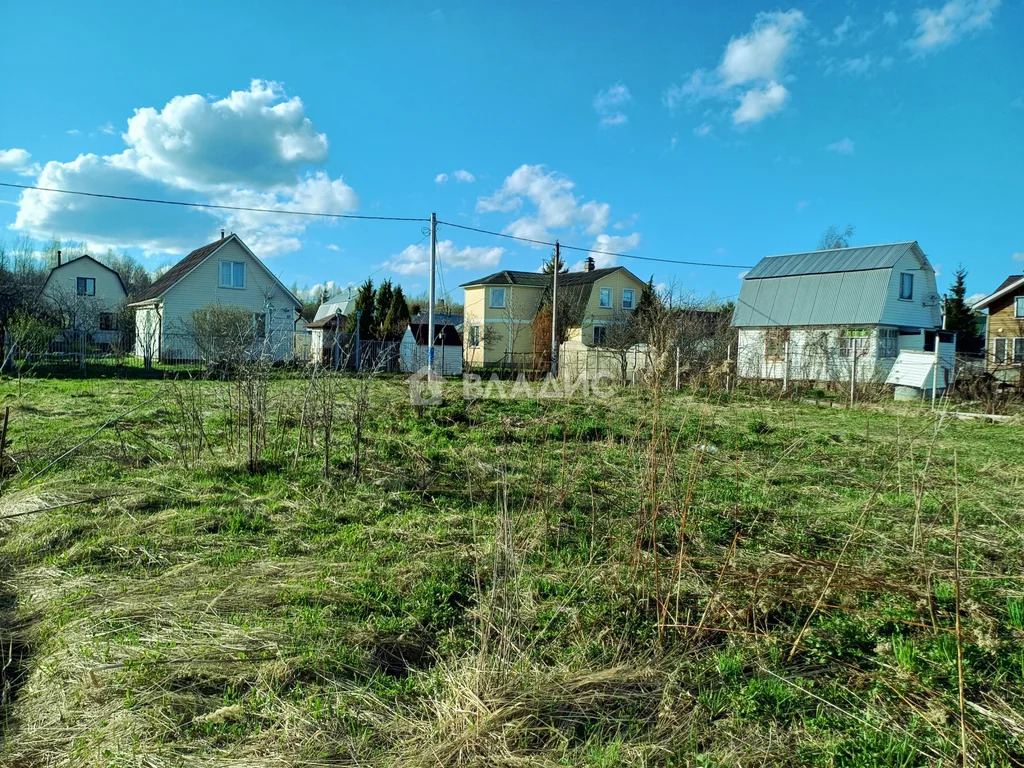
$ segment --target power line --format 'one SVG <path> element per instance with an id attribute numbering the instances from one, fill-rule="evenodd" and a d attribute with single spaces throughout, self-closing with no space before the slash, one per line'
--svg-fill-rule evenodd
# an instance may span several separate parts
<path id="1" fill-rule="evenodd" d="M 430 218 L 418 217 L 402 217 L 328 213 L 320 212 L 240 206 L 147 198 L 51 188 L 0 182 L 0 187 L 39 191 L 125 201 L 150 203 L 207 209 L 278 214 L 339 219 L 411 222 L 428 222 Z"/>
<path id="2" fill-rule="evenodd" d="M 617 252 L 608 251 L 591 248 L 561 244 L 560 249 L 619 257 L 654 262 L 709 267 L 744 269 L 751 269 L 751 265 L 741 265 L 690 261 L 641 256 Z M 460 229 L 514 240 L 538 245 L 555 246 L 555 242 L 522 237 L 494 231 L 443 221 L 437 223 Z"/>
<path id="3" fill-rule="evenodd" d="M 140 197 L 51 188 L 5 182 L 0 182 L 0 187 L 80 196 L 94 198 L 168 205 L 191 208 L 248 212 L 337 219 L 408 222 L 429 222 L 430 218 L 327 213 L 322 212 L 242 206 Z M 561 249 L 652 262 L 716 268 L 749 269 L 751 265 L 741 265 L 658 258 L 563 244 Z M 450 222 L 441 221 L 437 223 L 458 229 L 539 245 L 554 247 L 554 242 L 512 235 L 505 233 Z"/>

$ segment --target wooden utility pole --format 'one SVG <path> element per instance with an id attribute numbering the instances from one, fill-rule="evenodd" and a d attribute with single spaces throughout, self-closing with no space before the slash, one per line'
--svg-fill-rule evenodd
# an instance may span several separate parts
<path id="1" fill-rule="evenodd" d="M 435 321 L 434 317 L 436 266 L 436 244 L 437 224 L 436 213 L 432 212 L 430 218 L 430 241 L 429 280 L 428 319 L 428 367 L 433 373 L 434 361 Z"/>
<path id="2" fill-rule="evenodd" d="M 557 282 L 560 266 L 560 245 L 556 239 L 553 261 L 553 273 L 551 323 L 551 376 L 557 376 L 558 368 L 558 346 L 557 319 Z"/>
<path id="3" fill-rule="evenodd" d="M 855 399 L 856 373 L 857 367 L 857 358 L 859 338 L 855 337 L 851 339 L 852 345 L 852 361 L 851 368 L 850 391 L 850 405 L 854 405 Z"/>

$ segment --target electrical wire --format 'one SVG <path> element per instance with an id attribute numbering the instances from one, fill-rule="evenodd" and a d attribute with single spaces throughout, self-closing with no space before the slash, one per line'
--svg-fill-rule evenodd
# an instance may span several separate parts
<path id="1" fill-rule="evenodd" d="M 641 256 L 586 247 L 567 245 L 559 243 L 560 249 L 590 253 L 654 262 L 718 268 L 751 269 L 751 265 L 742 265 L 691 261 Z M 522 237 L 500 232 L 453 223 L 439 220 L 437 223 L 464 230 L 534 244 L 554 247 L 556 242 Z"/>
<path id="2" fill-rule="evenodd" d="M 93 198 L 168 205 L 202 209 L 236 211 L 349 220 L 392 221 L 399 222 L 429 222 L 429 218 L 421 217 L 376 216 L 370 215 L 329 213 L 309 211 L 242 206 L 149 198 L 25 185 L 0 181 L 0 187 L 82 196 Z M 651 262 L 715 268 L 750 269 L 750 265 L 729 264 L 650 257 L 579 246 L 559 244 L 561 249 Z M 506 233 L 440 220 L 436 223 L 462 230 L 538 245 L 555 246 L 555 242 L 517 236 Z"/>
<path id="3" fill-rule="evenodd" d="M 161 204 L 206 209 L 237 211 L 340 219 L 410 222 L 429 222 L 429 218 L 417 217 L 402 217 L 328 213 L 320 212 L 240 206 L 147 198 L 51 188 L 0 182 L 0 187 L 74 195 L 104 199 Z"/>

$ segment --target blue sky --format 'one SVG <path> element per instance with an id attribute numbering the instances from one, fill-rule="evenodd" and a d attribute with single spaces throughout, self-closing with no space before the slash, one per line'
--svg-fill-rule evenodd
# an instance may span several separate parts
<path id="1" fill-rule="evenodd" d="M 6 38 L 1 48 L 0 181 L 150 197 L 390 216 L 429 216 L 472 226 L 650 257 L 752 266 L 763 255 L 811 249 L 827 224 L 856 225 L 855 245 L 916 238 L 937 267 L 943 287 L 959 262 L 969 268 L 968 292 L 988 292 L 1009 273 L 1024 270 L 1024 45 L 1024 3 L 1020 0 L 927 0 L 915 3 L 639 3 L 514 3 L 181 3 L 13 3 L 5 6 Z M 155 268 L 216 237 L 222 225 L 239 233 L 285 282 L 307 286 L 393 277 L 414 294 L 426 287 L 424 240 L 419 223 L 309 221 L 255 214 L 229 214 L 0 189 L 0 221 L 6 237 L 67 238 L 128 250 Z M 499 268 L 536 269 L 549 250 L 441 226 L 439 236 L 445 289 Z M 737 294 L 741 268 L 700 268 L 617 259 L 638 274 L 701 296 Z"/>

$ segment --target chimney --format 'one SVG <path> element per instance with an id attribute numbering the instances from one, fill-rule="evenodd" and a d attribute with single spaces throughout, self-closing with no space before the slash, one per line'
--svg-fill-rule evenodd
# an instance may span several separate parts
<path id="1" fill-rule="evenodd" d="M 221 229 L 220 238 L 223 239 L 225 238 L 225 230 L 223 229 Z"/>
<path id="2" fill-rule="evenodd" d="M 588 256 L 585 261 L 584 267 L 584 271 L 590 272 L 595 270 L 595 262 L 592 256 Z"/>
<path id="3" fill-rule="evenodd" d="M 58 267 L 62 265 L 62 254 L 61 250 L 57 250 L 57 265 Z"/>

